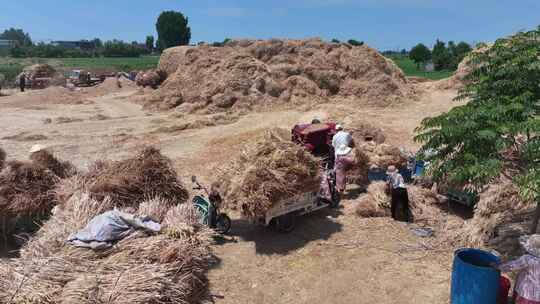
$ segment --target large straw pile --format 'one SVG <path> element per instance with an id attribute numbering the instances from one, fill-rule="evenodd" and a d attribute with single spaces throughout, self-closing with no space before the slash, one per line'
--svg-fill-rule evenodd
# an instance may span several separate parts
<path id="1" fill-rule="evenodd" d="M 251 218 L 257 218 L 262 216 L 273 206 L 281 200 L 296 194 L 319 190 L 321 165 L 319 160 L 314 157 L 302 147 L 291 142 L 289 132 L 281 129 L 274 129 L 266 132 L 262 138 L 246 148 L 236 161 L 226 167 L 218 180 L 224 193 L 225 201 L 229 208 L 241 209 L 244 216 Z"/>
<path id="2" fill-rule="evenodd" d="M 209 246 L 212 233 L 209 229 L 196 225 L 192 225 L 193 221 L 183 215 L 194 213 L 178 210 L 181 207 L 168 207 L 163 224 L 163 234 L 149 235 L 138 233 L 121 241 L 112 248 L 103 252 L 97 252 L 87 249 L 72 248 L 64 242 L 70 234 L 85 226 L 93 217 L 109 209 L 114 205 L 113 201 L 107 198 L 99 202 L 86 193 L 76 192 L 69 200 L 45 225 L 40 232 L 22 251 L 21 258 L 0 262 L 0 303 L 46 303 L 50 304 L 71 303 L 109 303 L 113 304 L 144 303 L 199 303 L 208 296 L 206 272 L 213 261 Z M 161 198 L 142 203 L 147 209 L 156 210 L 166 206 Z M 44 246 L 34 246 L 37 242 Z"/>
<path id="3" fill-rule="evenodd" d="M 159 90 L 144 98 L 147 106 L 152 108 L 167 109 L 183 104 L 183 109 L 204 109 L 208 111 L 224 111 L 230 108 L 248 108 L 256 105 L 265 106 L 275 103 L 308 103 L 327 101 L 336 96 L 354 97 L 357 101 L 381 105 L 386 105 L 413 94 L 401 70 L 390 60 L 368 46 L 354 47 L 348 44 L 326 43 L 319 39 L 297 40 L 283 40 L 273 39 L 256 41 L 251 40 L 231 41 L 223 47 L 215 47 L 204 45 L 193 47 L 179 47 L 166 50 L 160 60 L 159 68 L 167 73 L 168 77 Z"/>
<path id="4" fill-rule="evenodd" d="M 179 180 L 172 164 L 170 160 L 162 155 L 158 150 L 152 147 L 147 147 L 133 157 L 125 160 L 107 163 L 100 163 L 82 179 L 86 180 L 85 184 L 92 197 L 98 200 L 102 200 L 106 197 L 110 197 L 118 206 L 131 205 L 140 203 L 146 198 L 159 196 L 167 200 L 177 203 L 182 203 L 187 199 L 188 193 L 186 189 Z"/>
<path id="5" fill-rule="evenodd" d="M 368 156 L 369 160 L 368 167 L 376 167 L 381 168 L 386 170 L 388 166 L 393 165 L 399 168 L 403 167 L 407 165 L 407 160 L 398 147 L 387 144 L 377 144 L 372 141 L 368 142 L 365 142 L 358 145 L 358 149 L 363 152 Z"/>
<path id="6" fill-rule="evenodd" d="M 441 210 L 436 206 L 439 202 L 437 194 L 429 190 L 416 186 L 410 185 L 407 187 L 409 200 L 409 206 L 414 222 L 420 222 L 428 224 L 438 223 L 441 219 Z M 363 195 L 357 202 L 356 211 L 356 215 L 363 217 L 379 217 L 390 216 L 391 198 L 387 190 L 387 186 L 385 182 L 375 182 L 370 184 L 367 190 L 367 194 Z"/>

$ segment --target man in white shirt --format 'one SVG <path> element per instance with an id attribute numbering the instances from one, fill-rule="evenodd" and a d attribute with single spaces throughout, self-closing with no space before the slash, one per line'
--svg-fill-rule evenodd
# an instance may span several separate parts
<path id="1" fill-rule="evenodd" d="M 338 132 L 333 136 L 332 141 L 332 145 L 334 149 L 334 151 L 337 151 L 340 146 L 344 145 L 347 147 L 354 147 L 354 144 L 353 139 L 350 133 L 343 130 L 343 126 L 339 124 L 337 126 L 336 124 L 336 129 Z M 336 157 L 337 159 L 337 154 Z"/>

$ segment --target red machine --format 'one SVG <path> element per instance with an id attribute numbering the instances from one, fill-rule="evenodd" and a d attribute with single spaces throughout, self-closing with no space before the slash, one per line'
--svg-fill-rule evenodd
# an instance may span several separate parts
<path id="1" fill-rule="evenodd" d="M 334 150 L 332 146 L 332 139 L 336 132 L 336 123 L 319 123 L 317 124 L 303 124 L 295 125 L 292 130 L 292 141 L 301 145 L 302 145 L 315 156 L 322 157 L 327 160 L 331 167 L 333 166 L 334 158 Z"/>

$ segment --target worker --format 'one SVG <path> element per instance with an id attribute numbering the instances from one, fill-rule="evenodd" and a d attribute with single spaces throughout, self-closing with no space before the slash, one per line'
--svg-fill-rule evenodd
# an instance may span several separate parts
<path id="1" fill-rule="evenodd" d="M 336 160 L 337 158 L 337 149 L 342 145 L 353 148 L 354 146 L 354 142 L 352 137 L 350 133 L 345 131 L 344 130 L 342 125 L 338 124 L 336 126 L 337 133 L 333 136 L 332 141 L 332 147 L 334 148 Z"/>
<path id="2" fill-rule="evenodd" d="M 499 265 L 492 265 L 496 268 L 503 272 L 508 272 L 519 271 L 518 275 L 516 279 L 514 291 L 514 303 L 519 304 L 540 304 L 540 235 L 534 234 L 535 235 L 523 236 L 519 239 L 520 244 L 526 252 L 526 254 L 515 260 Z"/>
<path id="3" fill-rule="evenodd" d="M 46 147 L 45 146 L 40 144 L 35 144 L 37 145 L 33 145 L 29 151 L 30 155 L 31 154 L 42 151 L 42 150 L 46 150 Z"/>
<path id="4" fill-rule="evenodd" d="M 212 182 L 210 189 L 208 198 L 210 203 L 208 212 L 209 214 L 209 227 L 211 228 L 215 228 L 216 224 L 215 219 L 217 218 L 217 214 L 216 214 L 220 207 L 222 203 L 222 198 L 219 191 L 219 185 L 217 182 L 213 183 Z"/>
<path id="5" fill-rule="evenodd" d="M 320 124 L 321 122 L 318 118 L 314 118 L 311 123 L 312 124 Z"/>
<path id="6" fill-rule="evenodd" d="M 345 144 L 341 144 L 336 151 L 336 158 L 334 167 L 336 176 L 336 187 L 339 193 L 341 194 L 345 191 L 346 187 L 346 173 L 350 168 L 353 165 L 354 161 L 352 154 L 352 148 Z"/>
<path id="7" fill-rule="evenodd" d="M 405 184 L 404 179 L 395 166 L 392 165 L 387 168 L 387 185 L 390 191 L 391 195 L 391 215 L 394 220 L 406 222 L 410 222 L 411 218 L 410 214 L 409 205 L 408 192 Z"/>
<path id="8" fill-rule="evenodd" d="M 23 72 L 20 76 L 19 81 L 20 91 L 23 92 L 25 91 L 26 83 L 26 76 Z"/>

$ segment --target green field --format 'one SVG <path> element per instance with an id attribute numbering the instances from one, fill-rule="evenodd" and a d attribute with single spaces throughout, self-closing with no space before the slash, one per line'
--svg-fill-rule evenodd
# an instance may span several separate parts
<path id="1" fill-rule="evenodd" d="M 419 77 L 425 78 L 433 80 L 438 80 L 450 77 L 454 72 L 446 70 L 440 71 L 436 71 L 428 72 L 418 68 L 416 64 L 412 60 L 406 56 L 394 55 L 395 56 L 389 56 L 390 60 L 391 59 L 402 69 L 406 76 L 410 76 Z"/>
<path id="2" fill-rule="evenodd" d="M 99 72 L 108 72 L 142 70 L 156 67 L 159 61 L 159 56 L 144 56 L 136 58 L 55 58 L 22 58 L 0 57 L 0 74 L 4 75 L 8 82 L 14 79 L 22 70 L 26 66 L 38 63 L 47 63 L 60 70 L 68 71 L 74 69 L 82 69 Z"/>

